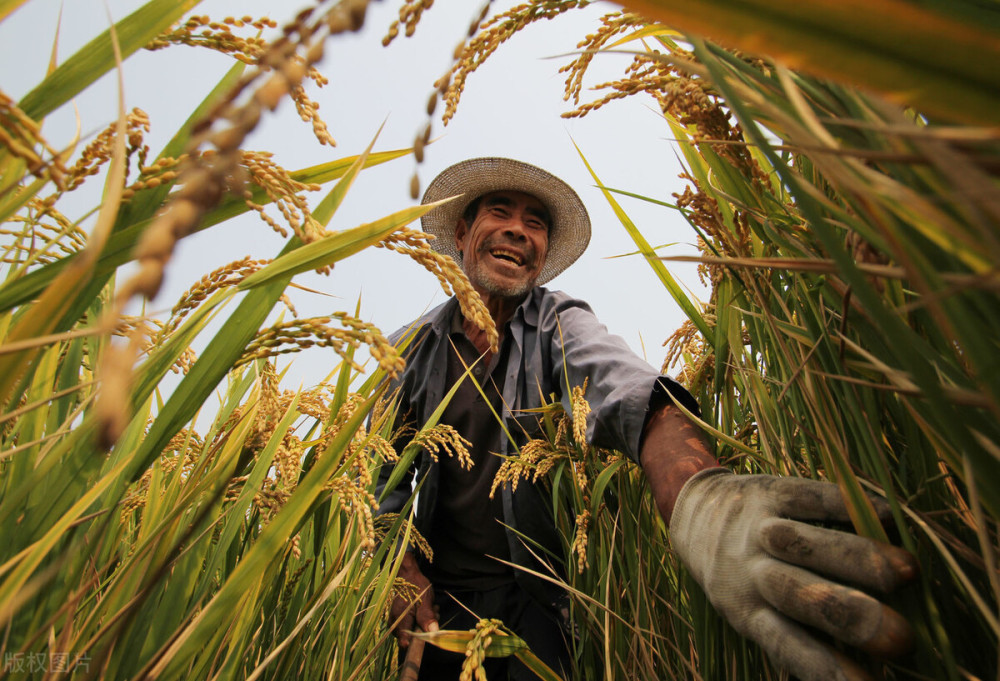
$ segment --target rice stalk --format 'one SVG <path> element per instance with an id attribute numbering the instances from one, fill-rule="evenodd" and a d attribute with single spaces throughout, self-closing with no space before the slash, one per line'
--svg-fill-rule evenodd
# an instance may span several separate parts
<path id="1" fill-rule="evenodd" d="M 651 95 L 664 114 L 664 134 L 674 140 L 685 164 L 682 187 L 670 200 L 608 187 L 587 167 L 643 257 L 690 319 L 670 340 L 664 370 L 674 370 L 700 401 L 705 430 L 715 434 L 720 460 L 740 472 L 767 472 L 829 480 L 840 486 L 859 533 L 885 538 L 863 494 L 864 487 L 880 489 L 895 511 L 889 536 L 916 554 L 924 569 L 922 583 L 892 603 L 916 626 L 919 640 L 913 656 L 891 663 L 861 660 L 873 673 L 902 678 L 991 678 L 996 676 L 996 552 L 998 404 L 997 357 L 997 144 L 995 111 L 981 65 L 995 61 L 996 14 L 975 3 L 767 3 L 717 2 L 694 10 L 668 1 L 625 4 L 649 15 L 615 12 L 579 44 L 581 50 L 564 69 L 571 116 L 581 116 L 635 94 Z M 646 657 L 682 677 L 741 678 L 777 675 L 755 647 L 741 640 L 711 610 L 700 591 L 671 565 L 672 590 L 652 598 L 679 609 L 670 644 Z M 675 257 L 649 245 L 674 240 L 640 232 L 616 195 L 679 209 L 698 240 L 700 273 L 713 292 L 704 306 L 689 300 L 663 264 Z M 640 540 L 619 547 L 613 542 L 634 528 L 641 500 L 629 498 L 628 513 L 600 536 L 601 518 L 589 507 L 587 555 L 583 604 L 611 603 L 599 578 L 586 576 L 604 564 L 608 584 L 621 569 L 633 583 L 657 583 L 644 565 L 610 568 L 631 557 Z M 572 4 L 529 2 L 486 24 L 461 51 L 449 92 L 459 95 L 465 78 L 513 31 Z M 527 446 L 503 471 L 515 481 L 543 469 L 560 500 L 574 500 L 572 518 L 584 515 L 579 492 L 565 487 L 573 467 L 547 464 L 548 444 Z M 595 637 L 581 649 L 605 651 L 588 669 L 593 675 L 633 658 L 634 641 L 608 637 L 613 616 L 587 615 Z M 624 49 L 634 57 L 620 78 L 596 85 L 592 100 L 580 103 L 587 68 L 604 53 Z M 574 522 L 563 520 L 567 560 L 578 545 Z M 639 522 L 661 552 L 669 542 Z M 926 51 L 928 29 L 936 46 L 949 52 Z"/>
<path id="2" fill-rule="evenodd" d="M 996 593 L 980 559 L 983 544 L 969 528 L 966 489 L 974 479 L 993 527 L 991 459 L 977 434 L 995 430 L 996 383 L 989 379 L 991 332 L 985 309 L 996 308 L 994 236 L 967 203 L 989 212 L 994 190 L 983 188 L 974 199 L 954 188 L 958 179 L 987 174 L 994 141 L 987 130 L 968 130 L 960 147 L 949 148 L 933 126 L 911 121 L 887 104 L 836 85 L 815 80 L 760 59 L 749 59 L 696 40 L 687 51 L 668 32 L 646 29 L 644 36 L 657 36 L 662 53 L 638 52 L 632 74 L 645 83 L 634 92 L 653 92 L 686 159 L 688 187 L 674 196 L 698 237 L 704 256 L 697 258 L 712 284 L 712 298 L 697 319 L 710 320 L 712 335 L 700 334 L 692 324 L 675 339 L 670 358 L 683 361 L 681 378 L 700 398 L 704 418 L 725 435 L 751 443 L 763 456 L 732 460 L 741 470 L 803 475 L 836 481 L 851 504 L 858 529 L 880 536 L 858 484 L 869 480 L 883 490 L 897 510 L 897 531 L 903 544 L 927 561 L 921 608 L 899 605 L 926 639 L 913 659 L 892 665 L 898 674 L 932 668 L 941 678 L 958 678 L 959 667 L 990 676 L 997 660 L 980 652 L 989 646 Z M 905 516 L 936 517 L 935 531 L 960 546 L 968 562 L 939 573 L 930 557 L 944 545 L 912 531 Z M 947 640 L 948 620 L 967 608 L 980 612 L 974 629 L 981 643 Z M 932 140 L 960 160 L 945 171 L 919 148 Z M 692 100 L 663 93 L 703 91 L 705 105 L 692 109 Z M 744 650 L 731 659 L 731 678 L 749 661 Z M 993 600 L 969 597 L 983 588 Z M 610 83 L 616 93 L 628 90 L 622 83 Z M 707 355 L 715 372 L 704 370 Z M 929 588 L 933 580 L 950 588 Z M 714 645 L 698 636 L 699 646 Z"/>
<path id="3" fill-rule="evenodd" d="M 323 40 L 361 26 L 367 2 L 318 3 L 270 39 L 271 20 L 182 18 L 187 3 L 149 3 L 51 72 L 21 103 L 3 101 L 2 115 L 11 123 L 1 149 L 4 281 L 0 288 L 0 359 L 7 367 L 3 389 L 8 396 L 0 418 L 0 518 L 5 529 L 0 568 L 0 620 L 4 625 L 4 673 L 18 673 L 28 660 L 44 660 L 49 674 L 64 672 L 76 678 L 382 678 L 395 672 L 395 653 L 385 622 L 398 565 L 387 555 L 397 536 L 411 533 L 405 517 L 375 531 L 372 471 L 390 457 L 392 434 L 376 419 L 371 433 L 363 425 L 380 397 L 375 389 L 385 374 L 402 368 L 396 353 L 360 314 L 330 313 L 329 318 L 266 322 L 297 272 L 326 267 L 398 232 L 427 208 L 404 209 L 368 226 L 328 228 L 337 206 L 359 171 L 410 151 L 374 151 L 289 173 L 267 154 L 239 148 L 263 112 L 290 98 L 321 145 L 334 143 L 301 81 L 326 82 L 313 65 L 322 55 Z M 168 52 L 196 44 L 229 53 L 239 61 L 158 154 L 149 149 L 144 136 L 155 122 L 136 108 L 80 149 L 59 150 L 39 139 L 37 122 L 112 67 L 116 34 L 122 60 L 144 46 Z M 123 315 L 123 305 L 135 296 L 153 296 L 177 239 L 250 210 L 291 237 L 282 254 L 264 260 L 237 259 L 196 281 L 165 318 Z M 295 392 L 280 388 L 281 373 L 264 358 L 317 340 L 339 346 L 339 365 L 323 383 Z M 86 238 L 78 227 L 87 216 L 64 210 L 64 199 L 95 180 L 107 186 L 96 237 Z M 463 290 L 469 283 L 427 255 L 426 236 L 408 232 L 390 243 L 426 264 L 448 287 Z M 363 380 L 353 357 L 363 343 L 383 365 Z M 304 197 L 332 180 L 342 180 L 314 210 Z M 215 319 L 222 326 L 195 357 L 191 347 Z M 138 273 L 124 279 L 116 270 L 134 260 Z M 167 387 L 164 378 L 173 370 L 181 373 L 179 385 Z M 213 414 L 207 400 L 215 390 L 222 401 Z M 240 28 L 262 31 L 257 38 L 240 38 Z"/>

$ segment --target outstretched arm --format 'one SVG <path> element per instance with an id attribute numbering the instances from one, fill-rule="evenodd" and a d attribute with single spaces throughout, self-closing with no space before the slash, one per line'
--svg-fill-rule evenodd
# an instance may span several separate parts
<path id="1" fill-rule="evenodd" d="M 850 646 L 884 658 L 904 653 L 911 645 L 912 633 L 905 619 L 865 591 L 887 593 L 919 574 L 914 556 L 897 547 L 813 524 L 846 523 L 850 520 L 839 489 L 830 483 L 798 478 L 761 475 L 734 475 L 716 463 L 700 430 L 679 410 L 669 405 L 649 418 L 639 456 L 660 512 L 669 524 L 672 548 L 716 608 L 738 632 L 760 644 L 773 662 L 804 681 L 860 681 L 869 677 L 854 661 L 816 638 L 810 629 L 820 630 Z M 871 499 L 883 522 L 890 518 L 888 506 L 881 499 Z"/>
<path id="2" fill-rule="evenodd" d="M 679 409 L 669 404 L 650 415 L 643 433 L 640 449 L 640 463 L 648 481 L 660 514 L 669 525 L 677 498 L 687 480 L 701 470 L 719 466 L 702 431 Z"/>

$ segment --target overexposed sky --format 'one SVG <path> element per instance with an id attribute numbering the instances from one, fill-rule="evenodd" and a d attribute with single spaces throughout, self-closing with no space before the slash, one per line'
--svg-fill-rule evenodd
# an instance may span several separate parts
<path id="1" fill-rule="evenodd" d="M 663 356 L 662 343 L 684 318 L 643 259 L 636 256 L 613 258 L 636 249 L 589 176 L 573 145 L 574 140 L 606 185 L 668 201 L 683 188 L 676 146 L 667 140 L 671 132 L 647 96 L 616 102 L 583 119 L 559 118 L 571 105 L 563 100 L 563 77 L 558 70 L 581 37 L 596 30 L 599 17 L 617 8 L 601 1 L 586 9 L 528 27 L 502 47 L 486 65 L 470 77 L 457 116 L 443 128 L 438 108 L 431 145 L 419 170 L 423 187 L 447 165 L 474 156 L 511 156 L 543 167 L 575 186 L 591 213 L 594 233 L 587 253 L 572 267 L 547 285 L 588 301 L 604 323 L 658 368 Z M 463 0 L 440 0 L 426 13 L 413 39 L 401 37 L 384 49 L 380 40 L 398 10 L 398 1 L 371 2 L 363 32 L 331 39 L 319 67 L 331 83 L 312 94 L 338 146 L 320 147 L 288 101 L 263 120 L 246 148 L 274 151 L 276 161 L 291 170 L 362 152 L 385 121 L 376 149 L 406 148 L 426 122 L 425 106 L 434 80 L 449 67 L 454 46 L 461 40 L 480 5 Z M 353 311 L 360 296 L 362 317 L 389 333 L 445 299 L 433 276 L 403 256 L 371 248 L 337 265 L 331 276 L 301 275 L 294 281 L 328 295 L 292 292 L 300 316 L 321 315 L 337 310 Z M 107 27 L 109 19 L 120 20 L 143 4 L 137 0 L 31 0 L 0 25 L 0 89 L 18 100 L 43 78 L 62 8 L 58 55 L 63 60 Z M 175 47 L 160 52 L 139 52 L 124 67 L 126 108 L 138 106 L 149 114 L 153 128 L 147 140 L 154 156 L 232 63 L 230 59 L 202 49 Z M 163 289 L 148 309 L 168 311 L 180 294 L 205 273 L 244 256 L 275 257 L 283 243 L 256 216 L 248 215 L 184 240 L 176 252 Z M 363 172 L 329 227 L 342 230 L 412 205 L 408 186 L 416 165 L 412 156 Z M 626 198 L 619 199 L 651 244 L 678 244 L 662 250 L 666 256 L 693 253 L 694 234 L 678 212 Z M 115 117 L 117 92 L 113 78 L 106 78 L 75 99 L 84 135 L 96 134 Z M 301 8 L 296 3 L 259 0 L 206 0 L 192 10 L 219 20 L 228 15 L 268 16 L 282 24 Z M 324 377 L 336 361 L 327 351 L 311 351 L 295 359 L 289 381 L 309 385 Z M 48 117 L 43 131 L 56 148 L 71 142 L 75 126 L 74 106 L 68 105 Z M 603 55 L 596 59 L 588 85 L 617 78 L 630 59 L 620 55 Z M 99 200 L 100 183 L 92 179 L 88 192 L 60 207 L 73 219 L 80 217 Z M 672 272 L 699 297 L 707 296 L 690 265 L 671 265 Z M 515 3 L 496 1 L 492 11 L 499 12 Z"/>

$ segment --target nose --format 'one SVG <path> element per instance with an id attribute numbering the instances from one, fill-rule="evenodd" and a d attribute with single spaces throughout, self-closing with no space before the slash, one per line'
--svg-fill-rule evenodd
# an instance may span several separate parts
<path id="1" fill-rule="evenodd" d="M 503 231 L 506 236 L 522 241 L 527 241 L 527 229 L 520 214 L 515 214 L 505 223 Z"/>

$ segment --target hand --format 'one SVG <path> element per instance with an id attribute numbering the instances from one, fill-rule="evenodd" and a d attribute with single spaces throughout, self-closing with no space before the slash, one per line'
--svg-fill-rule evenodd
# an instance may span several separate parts
<path id="1" fill-rule="evenodd" d="M 839 490 L 834 484 L 802 479 L 755 475 L 734 475 L 726 469 L 712 468 L 695 475 L 684 486 L 674 508 L 670 526 L 672 546 L 717 609 L 739 633 L 761 644 L 772 661 L 803 681 L 868 679 L 867 675 L 858 665 L 814 638 L 800 623 L 824 631 L 837 639 L 872 654 L 888 658 L 906 652 L 912 643 L 912 631 L 902 616 L 865 593 L 841 582 L 886 593 L 919 574 L 914 557 L 903 549 L 844 532 L 820 528 L 797 520 L 846 522 L 849 518 Z M 888 511 L 883 501 L 874 498 L 877 508 Z"/>
<path id="2" fill-rule="evenodd" d="M 401 648 L 407 648 L 410 644 L 412 637 L 409 632 L 413 630 L 415 624 L 423 631 L 431 632 L 439 630 L 433 606 L 434 598 L 433 587 L 420 570 L 413 553 L 408 551 L 403 554 L 398 577 L 414 585 L 419 595 L 413 602 L 399 596 L 395 597 L 390 607 L 390 621 L 397 622 L 394 631 Z"/>

